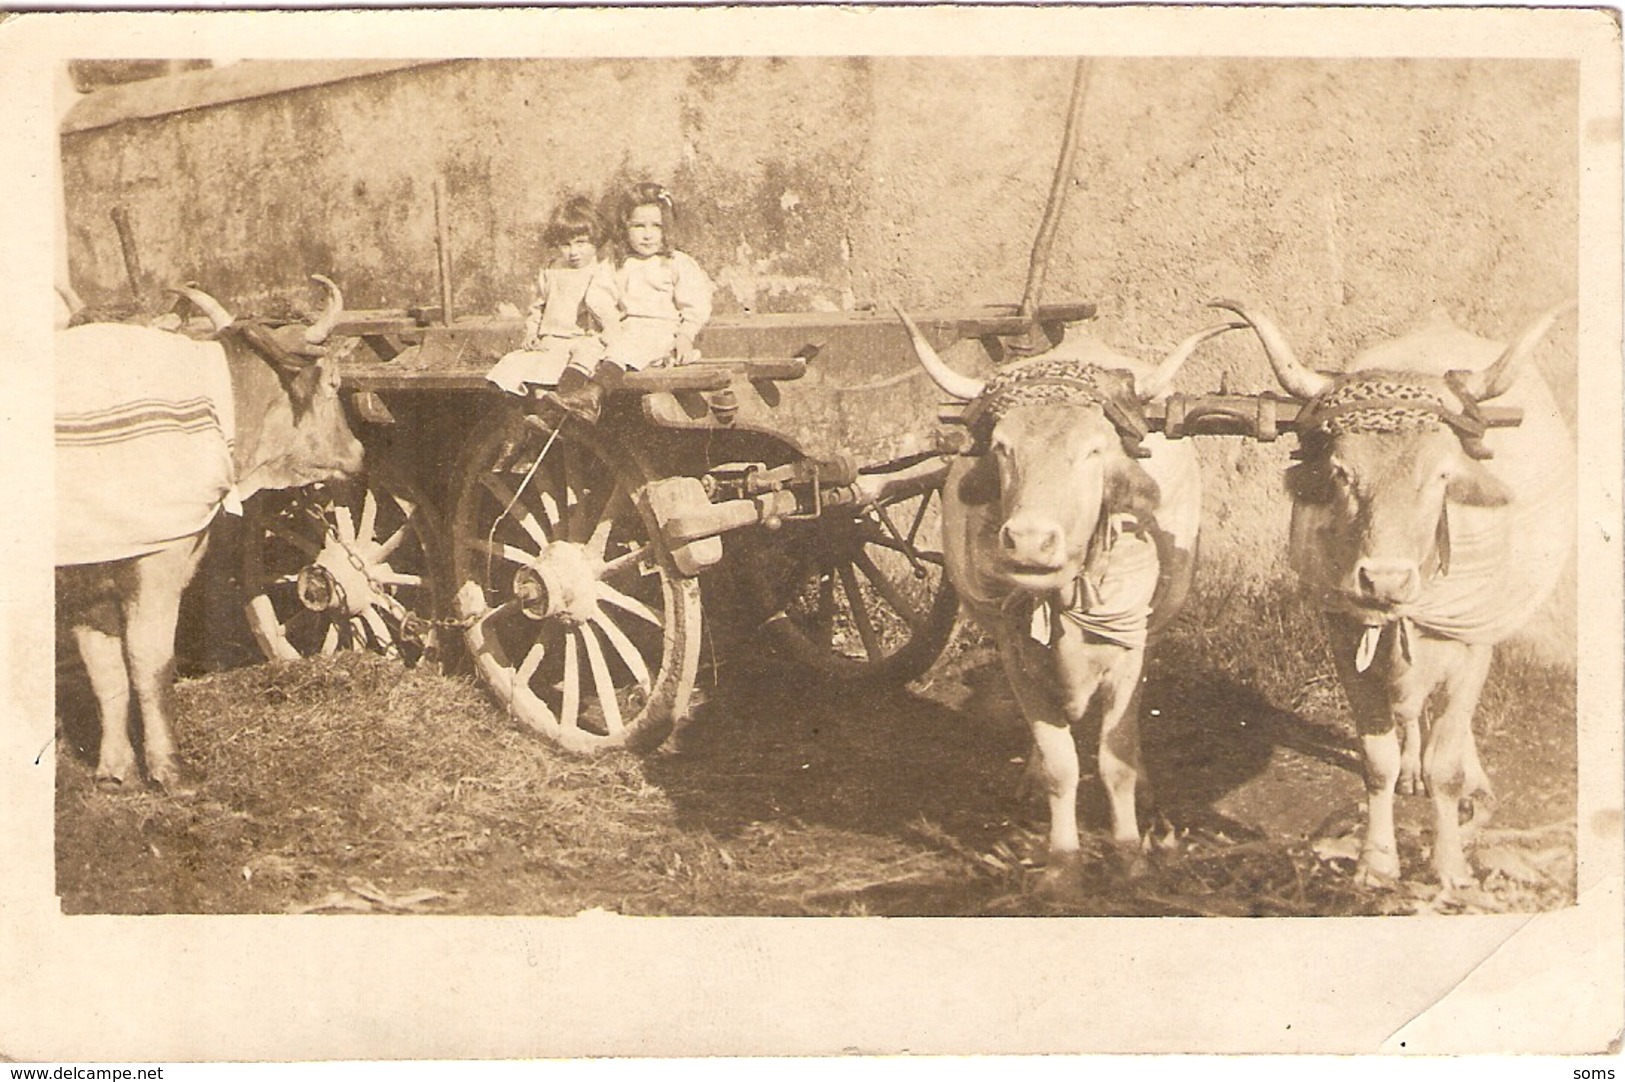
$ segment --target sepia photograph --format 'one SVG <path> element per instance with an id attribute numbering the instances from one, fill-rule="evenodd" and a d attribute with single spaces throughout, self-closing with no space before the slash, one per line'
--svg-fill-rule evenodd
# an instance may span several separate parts
<path id="1" fill-rule="evenodd" d="M 0 1058 L 280 1060 L 934 1053 L 1609 1053 L 1621 1033 L 1620 56 L 1617 20 L 1587 10 L 830 9 L 14 15 L 0 25 L 12 124 L 7 468 L 18 503 L 6 535 L 4 859 L 22 871 L 0 895 L 0 949 L 21 975 Z M 214 1023 L 187 1027 L 152 995 L 181 981 Z M 286 1034 L 255 1023 L 265 1003 L 300 1005 Z M 73 988 L 96 1005 L 78 1018 L 48 1008 Z M 118 1003 L 153 1025 L 95 1026 Z M 1145 1017 L 1165 996 L 1195 1013 Z"/>

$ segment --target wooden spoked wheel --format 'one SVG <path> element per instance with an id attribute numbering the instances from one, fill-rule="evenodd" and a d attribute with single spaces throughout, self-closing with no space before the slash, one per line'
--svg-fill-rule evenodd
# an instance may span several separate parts
<path id="1" fill-rule="evenodd" d="M 556 437 L 530 427 L 516 414 L 504 414 L 469 441 L 460 470 L 452 530 L 455 601 L 460 616 L 473 620 L 464 637 L 480 677 L 515 719 L 568 750 L 585 753 L 620 746 L 643 750 L 659 745 L 688 708 L 698 666 L 702 614 L 698 582 L 678 574 L 640 497 L 651 473 L 636 455 L 611 445 L 593 429 L 570 420 Z"/>
<path id="2" fill-rule="evenodd" d="M 242 573 L 247 620 L 264 656 L 273 659 L 292 659 L 349 650 L 370 651 L 414 664 L 435 650 L 434 630 L 426 624 L 441 612 L 439 576 L 443 575 L 436 518 L 409 482 L 371 474 L 364 478 L 259 494 L 246 505 Z M 407 627 L 409 614 L 425 623 Z"/>
<path id="3" fill-rule="evenodd" d="M 949 641 L 958 615 L 958 598 L 946 576 L 941 541 L 941 489 L 933 489 L 848 512 L 829 510 L 819 519 L 786 523 L 780 531 L 743 538 L 740 565 L 750 594 L 779 655 L 837 687 L 906 682 L 928 669 Z"/>

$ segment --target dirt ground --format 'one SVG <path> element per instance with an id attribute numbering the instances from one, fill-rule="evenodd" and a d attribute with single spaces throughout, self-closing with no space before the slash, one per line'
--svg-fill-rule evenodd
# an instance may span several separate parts
<path id="1" fill-rule="evenodd" d="M 794 677 L 724 657 L 684 738 L 665 754 L 572 759 L 512 725 L 475 683 L 364 656 L 262 665 L 223 624 L 231 605 L 183 633 L 213 649 L 177 687 L 181 747 L 206 778 L 195 800 L 100 793 L 93 785 L 94 726 L 70 669 L 59 682 L 57 888 L 67 913 L 272 912 L 803 914 L 1352 914 L 1547 910 L 1573 901 L 1575 873 L 1576 753 L 1572 578 L 1542 647 L 1501 650 L 1476 721 L 1480 748 L 1500 802 L 1473 855 L 1483 888 L 1441 898 L 1427 868 L 1426 798 L 1399 799 L 1403 885 L 1386 893 L 1356 889 L 1347 837 L 1362 815 L 1359 764 L 1348 715 L 1314 617 L 1292 598 L 1281 567 L 1285 446 L 1216 441 L 1204 446 L 1204 564 L 1191 605 L 1152 656 L 1145 720 L 1152 872 L 1129 882 L 1092 853 L 1084 899 L 1059 903 L 1033 893 L 1045 812 L 1016 798 L 1026 742 L 988 644 L 963 628 L 939 664 L 909 687 L 850 699 L 809 697 Z M 1577 66 L 1554 61 L 1349 62 L 1134 58 L 1098 66 L 1086 116 L 1088 135 L 1051 271 L 1049 294 L 1099 301 L 1098 335 L 1149 357 L 1208 319 L 1208 297 L 1257 298 L 1316 367 L 1331 368 L 1441 306 L 1473 331 L 1503 339 L 1573 288 L 1578 244 Z M 630 167 L 687 181 L 697 253 L 738 305 L 793 308 L 894 295 L 911 304 L 1015 299 L 1048 183 L 1069 64 L 897 59 L 861 64 L 763 62 L 740 68 L 642 65 L 638 76 L 681 91 L 643 96 L 683 115 Z M 83 135 L 67 149 L 70 241 L 83 274 L 115 293 L 125 273 L 105 204 L 128 199 L 164 245 L 146 255 L 153 273 L 206 277 L 251 298 L 287 266 L 329 266 L 331 236 L 362 252 L 354 304 L 393 303 L 406 267 L 429 293 L 429 201 L 410 184 L 444 171 L 466 192 L 460 251 L 491 250 L 492 273 L 471 274 L 461 306 L 471 311 L 513 294 L 534 258 L 517 247 L 558 167 L 603 176 L 622 166 L 540 144 L 544 129 L 511 102 L 537 72 L 446 68 L 290 105 L 270 100 L 196 121 L 250 130 L 261 152 L 201 191 L 132 183 L 113 163 L 159 167 L 188 146 L 157 124 Z M 295 178 L 324 199 L 285 199 L 256 164 L 303 131 L 275 110 L 312 108 L 340 130 L 385 92 L 488 110 L 403 147 L 385 124 L 389 154 L 362 139 L 330 139 Z M 1181 390 L 1267 387 L 1256 345 L 1235 335 L 1204 350 L 1181 375 Z M 1566 408 L 1575 400 L 1572 332 L 1563 331 L 1538 361 Z M 280 230 L 286 251 L 229 233 L 291 214 L 295 205 L 321 225 Z M 1096 781 L 1085 779 L 1082 818 L 1097 843 L 1105 817 Z M 412 250 L 374 249 L 370 229 L 410 214 L 418 220 L 389 234 Z M 597 110 L 571 136 L 598 148 Z M 881 417 L 894 403 L 880 391 L 868 408 Z M 214 252 L 207 275 L 184 261 Z"/>
<path id="2" fill-rule="evenodd" d="M 1427 868 L 1426 798 L 1399 798 L 1404 883 L 1390 892 L 1356 889 L 1350 875 L 1363 786 L 1348 716 L 1312 615 L 1287 593 L 1244 597 L 1205 586 L 1152 658 L 1145 725 L 1149 793 L 1141 819 L 1153 857 L 1149 875 L 1125 879 L 1098 848 L 1089 853 L 1082 897 L 1064 901 L 1035 893 L 1045 809 L 1017 799 L 1026 739 L 989 644 L 963 626 L 941 661 L 912 686 L 855 697 L 809 697 L 792 673 L 725 660 L 706 674 L 705 701 L 680 739 L 648 758 L 618 752 L 587 760 L 563 754 L 507 720 L 476 683 L 365 655 L 233 667 L 181 680 L 176 691 L 183 751 L 205 778 L 195 799 L 105 794 L 94 788 L 94 722 L 71 665 L 63 669 L 58 749 L 57 887 L 65 913 L 367 912 L 567 915 L 594 908 L 629 914 L 786 915 L 1325 915 L 1546 910 L 1574 899 L 1576 748 L 1573 673 L 1515 647 L 1500 653 L 1478 719 L 1480 746 L 1500 801 L 1473 854 L 1482 889 L 1441 896 Z M 1104 806 L 1096 781 L 1086 776 L 1081 799 L 1087 846 L 1103 846 Z"/>

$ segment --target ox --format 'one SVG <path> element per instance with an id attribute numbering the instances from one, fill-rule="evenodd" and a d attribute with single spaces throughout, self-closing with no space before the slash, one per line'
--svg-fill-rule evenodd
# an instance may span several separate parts
<path id="1" fill-rule="evenodd" d="M 1297 423 L 1301 460 L 1286 473 L 1293 514 L 1289 545 L 1292 566 L 1323 610 L 1334 661 L 1354 714 L 1363 754 L 1369 813 L 1356 874 L 1366 885 L 1390 884 L 1401 874 L 1393 822 L 1394 793 L 1426 788 L 1434 809 L 1433 869 L 1446 888 L 1474 883 L 1462 843 L 1485 818 L 1475 797 L 1490 798 L 1491 786 L 1478 754 L 1471 724 L 1496 643 L 1518 630 L 1552 593 L 1565 564 L 1574 515 L 1574 447 L 1550 390 L 1527 360 L 1572 301 L 1548 310 L 1506 348 L 1457 328 L 1441 313 L 1419 331 L 1361 352 L 1339 375 L 1313 371 L 1298 361 L 1287 338 L 1269 318 L 1230 301 L 1217 301 L 1253 326 L 1283 389 L 1309 402 Z M 1523 409 L 1521 426 L 1487 434 L 1478 404 L 1493 399 Z M 1423 733 L 1424 707 L 1436 695 L 1436 703 Z"/>
<path id="2" fill-rule="evenodd" d="M 57 597 L 59 626 L 70 627 L 98 703 L 101 731 L 97 784 L 112 790 L 140 784 L 128 719 L 132 684 L 141 718 L 147 776 L 169 792 L 186 792 L 166 702 L 173 674 L 176 624 L 182 594 L 207 546 L 206 528 L 231 494 L 242 498 L 262 488 L 293 487 L 354 474 L 362 467 L 362 448 L 345 419 L 335 364 L 319 360 L 343 302 L 335 285 L 322 278 L 330 293 L 328 309 L 313 326 L 271 327 L 234 319 L 215 300 L 194 289 L 179 290 L 212 318 L 216 339 L 207 342 L 144 326 L 92 322 L 56 332 Z"/>
<path id="3" fill-rule="evenodd" d="M 1143 405 L 1166 392 L 1179 368 L 1200 342 L 1242 323 L 1214 326 L 1188 338 L 1156 367 L 1118 353 L 1091 339 L 1069 340 L 1052 351 L 1010 366 L 984 382 L 955 372 L 940 359 L 912 321 L 899 310 L 920 363 L 945 393 L 969 404 L 964 417 L 973 445 L 951 465 L 942 491 L 946 572 L 970 614 L 994 637 L 1007 678 L 1034 740 L 1028 778 L 1038 783 L 1050 806 L 1048 879 L 1062 889 L 1080 865 L 1076 804 L 1080 769 L 1072 728 L 1093 706 L 1099 714 L 1098 774 L 1105 788 L 1116 855 L 1132 873 L 1143 865 L 1135 799 L 1141 768 L 1139 725 L 1142 669 L 1148 640 L 1177 613 L 1190 587 L 1201 506 L 1200 482 L 1193 448 L 1146 432 Z"/>

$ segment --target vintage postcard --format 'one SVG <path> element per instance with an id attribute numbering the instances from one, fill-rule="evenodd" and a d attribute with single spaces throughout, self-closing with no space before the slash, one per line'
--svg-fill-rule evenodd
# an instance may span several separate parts
<path id="1" fill-rule="evenodd" d="M 984 6 L 663 8 L 243 13 L 21 13 L 0 22 L 7 142 L 4 461 L 13 509 L 4 533 L 0 886 L 0 1057 L 26 1061 L 490 1060 L 616 1056 L 1380 1053 L 1608 1056 L 1622 1029 L 1620 44 L 1617 20 L 1598 10 Z"/>

